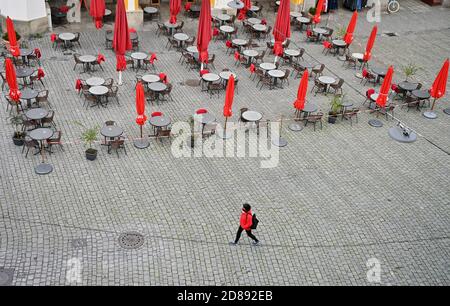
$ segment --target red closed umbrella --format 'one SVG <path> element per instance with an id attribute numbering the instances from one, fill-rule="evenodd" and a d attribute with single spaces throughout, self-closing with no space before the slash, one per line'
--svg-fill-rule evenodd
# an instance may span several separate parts
<path id="1" fill-rule="evenodd" d="M 356 25 L 358 14 L 356 10 L 355 10 L 348 25 L 346 32 L 343 39 L 346 43 L 348 45 L 350 45 L 352 43 L 353 39 L 353 35 Z"/>
<path id="2" fill-rule="evenodd" d="M 208 46 L 210 41 L 212 37 L 211 20 L 211 9 L 209 0 L 202 0 L 202 2 L 200 14 L 198 27 L 197 42 L 197 47 L 199 55 L 199 59 L 202 63 L 207 62 L 208 58 Z"/>
<path id="3" fill-rule="evenodd" d="M 391 88 L 391 84 L 394 71 L 392 66 L 389 66 L 385 77 L 381 86 L 379 94 L 377 99 L 376 102 L 377 105 L 382 108 L 385 107 L 387 100 L 390 88 Z"/>
<path id="4" fill-rule="evenodd" d="M 244 20 L 246 17 L 247 12 L 250 10 L 251 6 L 251 0 L 243 0 L 244 7 L 239 11 L 238 20 Z"/>
<path id="5" fill-rule="evenodd" d="M 233 74 L 232 73 L 228 80 L 226 91 L 225 100 L 223 111 L 223 115 L 225 116 L 224 133 L 226 133 L 226 128 L 228 117 L 232 117 L 232 106 L 234 98 L 235 79 Z"/>
<path id="6" fill-rule="evenodd" d="M 20 91 L 18 90 L 18 86 L 17 82 L 15 69 L 11 59 L 7 58 L 5 61 L 5 68 L 6 80 L 9 87 L 9 95 L 12 100 L 16 102 L 19 102 L 20 98 Z"/>
<path id="7" fill-rule="evenodd" d="M 321 13 L 323 9 L 324 5 L 324 0 L 319 0 L 316 7 L 316 11 L 314 16 L 313 17 L 313 23 L 317 24 L 318 23 L 320 22 L 321 18 Z"/>
<path id="8" fill-rule="evenodd" d="M 177 20 L 177 16 L 181 9 L 181 0 L 170 0 L 170 18 L 169 22 L 172 24 L 176 24 Z"/>
<path id="9" fill-rule="evenodd" d="M 124 1 L 118 1 L 116 7 L 116 12 L 114 30 L 114 34 L 112 46 L 113 50 L 115 50 L 117 63 L 116 67 L 119 72 L 119 85 L 123 84 L 122 83 L 121 78 L 121 71 L 125 70 L 126 66 L 126 62 L 124 56 L 125 52 L 132 49 L 132 44 L 130 38 L 126 13 L 124 3 Z"/>
<path id="10" fill-rule="evenodd" d="M 145 123 L 147 119 L 147 118 L 145 114 L 145 98 L 143 85 L 139 81 L 136 87 L 136 108 L 137 114 L 136 123 L 142 127 Z M 142 138 L 142 134 L 141 132 L 141 136 Z"/>
<path id="11" fill-rule="evenodd" d="M 103 24 L 103 17 L 105 13 L 105 0 L 91 0 L 90 7 L 90 14 L 93 18 L 95 23 L 95 27 L 98 29 L 102 28 Z"/>
<path id="12" fill-rule="evenodd" d="M 277 14 L 276 20 L 273 31 L 275 42 L 274 46 L 273 51 L 276 56 L 279 56 L 283 54 L 282 44 L 286 39 L 290 37 L 290 0 L 281 0 Z"/>
<path id="13" fill-rule="evenodd" d="M 16 33 L 14 27 L 13 21 L 8 16 L 6 20 L 6 25 L 7 29 L 8 39 L 10 46 L 10 51 L 12 55 L 16 57 L 20 55 L 20 50 L 17 43 Z"/>
<path id="14" fill-rule="evenodd" d="M 440 98 L 444 96 L 445 95 L 448 77 L 449 67 L 449 59 L 447 59 L 444 63 L 432 86 L 430 90 L 430 94 L 434 99 L 431 110 L 432 109 L 433 110 L 435 102 L 435 100 Z"/>
<path id="15" fill-rule="evenodd" d="M 309 78 L 308 74 L 308 70 L 305 70 L 305 71 L 299 84 L 298 92 L 297 94 L 297 98 L 294 103 L 294 106 L 297 111 L 295 112 L 298 114 L 303 110 L 306 98 L 307 89 L 308 85 L 308 78 Z"/>
<path id="16" fill-rule="evenodd" d="M 371 51 L 373 47 L 377 33 L 377 26 L 375 25 L 372 30 L 369 38 L 367 42 L 366 49 L 365 54 L 364 52 L 363 60 L 367 62 L 368 61 L 370 60 L 371 56 Z"/>

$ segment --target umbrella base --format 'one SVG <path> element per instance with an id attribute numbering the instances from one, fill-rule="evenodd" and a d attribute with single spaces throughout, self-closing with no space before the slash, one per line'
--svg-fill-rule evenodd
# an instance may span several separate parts
<path id="1" fill-rule="evenodd" d="M 297 123 L 293 123 L 289 125 L 289 129 L 292 131 L 301 131 L 303 128 L 303 126 Z"/>
<path id="2" fill-rule="evenodd" d="M 372 119 L 368 121 L 368 124 L 373 127 L 381 127 L 383 126 L 383 122 L 382 122 L 379 120 L 376 119 Z"/>
<path id="3" fill-rule="evenodd" d="M 221 138 L 222 139 L 228 139 L 232 138 L 233 134 L 233 132 L 226 130 L 227 131 L 223 130 L 219 132 L 216 132 L 217 137 Z"/>
<path id="4" fill-rule="evenodd" d="M 287 146 L 287 141 L 284 139 L 280 137 L 277 139 L 272 140 L 272 144 L 278 147 L 282 147 Z"/>
<path id="5" fill-rule="evenodd" d="M 435 112 L 431 111 L 427 111 L 423 113 L 423 116 L 428 119 L 435 119 L 437 118 L 437 114 Z"/>
<path id="6" fill-rule="evenodd" d="M 409 136 L 404 135 L 403 133 L 403 129 L 397 126 L 390 128 L 388 132 L 390 137 L 395 140 L 399 142 L 405 143 L 409 143 L 413 142 L 417 140 L 417 134 L 413 132 L 410 132 Z"/>
<path id="7" fill-rule="evenodd" d="M 149 147 L 150 143 L 148 139 L 138 139 L 134 141 L 134 146 L 139 149 L 144 149 L 148 147 Z"/>
<path id="8" fill-rule="evenodd" d="M 49 164 L 45 163 L 42 163 L 35 167 L 35 173 L 39 175 L 45 175 L 51 173 L 53 170 L 53 166 Z"/>
<path id="9" fill-rule="evenodd" d="M 446 114 L 449 115 L 450 115 L 450 108 L 447 108 L 442 111 Z"/>

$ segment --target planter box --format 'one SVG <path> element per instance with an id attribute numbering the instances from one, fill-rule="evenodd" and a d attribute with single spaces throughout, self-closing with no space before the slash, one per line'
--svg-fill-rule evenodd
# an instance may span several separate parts
<path id="1" fill-rule="evenodd" d="M 442 4 L 442 0 L 423 0 L 421 1 L 431 6 L 441 5 Z"/>

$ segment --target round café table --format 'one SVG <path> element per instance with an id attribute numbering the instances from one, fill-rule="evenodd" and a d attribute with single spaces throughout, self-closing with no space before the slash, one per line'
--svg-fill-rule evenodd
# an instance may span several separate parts
<path id="1" fill-rule="evenodd" d="M 105 80 L 103 78 L 99 77 L 91 77 L 86 80 L 86 84 L 91 87 L 94 86 L 100 86 L 104 84 Z"/>
<path id="2" fill-rule="evenodd" d="M 253 17 L 252 18 L 248 18 L 247 20 L 250 24 L 254 25 L 257 24 L 261 24 L 262 20 L 261 22 L 261 19 Z"/>
<path id="3" fill-rule="evenodd" d="M 160 77 L 158 75 L 152 74 L 147 74 L 143 76 L 142 75 L 142 80 L 146 83 L 151 83 L 158 82 L 160 81 Z"/>
<path id="4" fill-rule="evenodd" d="M 41 163 L 37 166 L 35 168 L 35 173 L 41 175 L 49 174 L 53 171 L 53 167 L 51 164 L 45 163 L 45 159 L 44 146 L 43 141 L 48 139 L 52 137 L 54 133 L 52 129 L 48 128 L 38 128 L 29 132 L 28 136 L 32 139 L 40 142 L 40 151 L 42 159 Z"/>
<path id="5" fill-rule="evenodd" d="M 181 24 L 178 21 L 174 24 L 173 24 L 168 21 L 167 21 L 165 22 L 164 23 L 165 27 L 168 28 L 170 36 L 171 35 L 173 34 L 173 30 Z"/>
<path id="6" fill-rule="evenodd" d="M 153 19 L 153 16 L 158 13 L 158 9 L 156 7 L 148 6 L 143 9 L 145 14 L 146 13 L 149 17 L 150 15 L 150 19 Z"/>
<path id="7" fill-rule="evenodd" d="M 190 46 L 186 48 L 186 51 L 193 54 L 196 53 L 198 53 L 198 50 L 196 46 Z"/>
<path id="8" fill-rule="evenodd" d="M 290 15 L 292 18 L 297 18 L 302 17 L 302 13 L 300 12 L 292 11 L 291 10 Z"/>
<path id="9" fill-rule="evenodd" d="M 266 62 L 262 63 L 258 66 L 262 69 L 268 71 L 276 69 L 276 65 L 272 63 Z"/>
<path id="10" fill-rule="evenodd" d="M 332 42 L 333 47 L 336 49 L 335 55 L 338 55 L 340 50 L 341 49 L 345 49 L 347 47 L 347 43 L 344 40 L 340 39 L 331 40 L 333 41 Z"/>
<path id="11" fill-rule="evenodd" d="M 188 40 L 189 38 L 189 36 L 187 34 L 183 33 L 175 33 L 173 36 L 176 41 L 177 39 L 179 47 L 182 47 L 184 42 Z"/>
<path id="12" fill-rule="evenodd" d="M 103 126 L 100 131 L 101 135 L 108 138 L 114 138 L 112 139 L 119 137 L 123 134 L 123 129 L 120 127 L 116 125 L 110 125 L 106 126 Z"/>
<path id="13" fill-rule="evenodd" d="M 328 76 L 320 76 L 318 79 L 320 83 L 324 84 L 325 86 L 325 91 L 324 89 L 325 94 L 327 93 L 329 85 L 335 83 L 336 81 L 334 77 Z"/>
<path id="14" fill-rule="evenodd" d="M 220 78 L 220 76 L 214 73 L 207 73 L 202 76 L 202 79 L 207 82 L 214 82 L 219 80 Z"/>
<path id="15" fill-rule="evenodd" d="M 109 90 L 106 86 L 101 85 L 99 86 L 93 86 L 89 88 L 89 93 L 96 97 L 97 103 L 96 105 L 91 105 L 94 106 L 100 106 L 100 105 L 104 106 L 101 102 L 101 97 L 107 94 Z"/>
<path id="16" fill-rule="evenodd" d="M 428 100 L 428 102 L 431 96 L 429 91 L 428 90 L 424 90 L 416 89 L 411 92 L 411 94 L 419 100 L 419 103 L 423 101 Z"/>
<path id="17" fill-rule="evenodd" d="M 34 69 L 33 69 L 29 67 L 16 67 L 16 77 L 19 78 L 23 79 L 23 83 L 25 87 L 28 83 L 27 82 L 27 78 L 31 76 L 34 72 Z"/>
<path id="18" fill-rule="evenodd" d="M 205 113 L 201 114 L 194 114 L 193 116 L 194 120 L 202 124 L 202 137 L 203 135 L 205 126 L 216 121 L 216 119 L 212 114 L 208 113 Z"/>
<path id="19" fill-rule="evenodd" d="M 328 31 L 326 29 L 319 27 L 317 27 L 313 29 L 313 32 L 319 35 L 323 35 L 327 33 Z"/>
<path id="20" fill-rule="evenodd" d="M 309 18 L 305 17 L 301 16 L 303 17 L 298 17 L 296 18 L 298 22 L 300 22 L 302 24 L 308 24 L 312 21 Z"/>
<path id="21" fill-rule="evenodd" d="M 219 30 L 224 33 L 228 36 L 230 36 L 235 30 L 232 26 L 224 25 L 223 25 L 219 27 Z"/>
<path id="22" fill-rule="evenodd" d="M 221 26 L 222 25 L 227 21 L 231 20 L 231 16 L 226 14 L 218 14 L 215 18 L 221 22 Z"/>
<path id="23" fill-rule="evenodd" d="M 285 76 L 285 72 L 281 70 L 275 69 L 268 71 L 268 75 L 272 77 L 274 80 L 274 87 L 276 87 L 279 79 Z"/>
<path id="24" fill-rule="evenodd" d="M 257 128 L 257 133 L 259 136 L 259 123 L 262 118 L 262 114 L 256 111 L 249 110 L 242 113 L 242 118 L 247 121 L 253 123 L 255 123 Z"/>
<path id="25" fill-rule="evenodd" d="M 231 1 L 227 3 L 228 7 L 235 9 L 242 9 L 244 7 L 244 3 L 242 1 L 236 0 L 232 0 L 234 1 Z"/>
<path id="26" fill-rule="evenodd" d="M 416 89 L 417 87 L 417 83 L 407 82 L 409 81 L 403 81 L 398 84 L 398 88 L 399 87 L 405 91 L 412 91 Z"/>
<path id="27" fill-rule="evenodd" d="M 266 31 L 267 30 L 267 26 L 262 24 L 254 24 L 252 27 L 255 31 L 262 32 Z"/>
<path id="28" fill-rule="evenodd" d="M 377 75 L 376 82 L 377 84 L 380 80 L 380 78 L 384 78 L 387 72 L 387 69 L 385 68 L 375 67 L 371 67 L 370 69 L 373 74 Z"/>
<path id="29" fill-rule="evenodd" d="M 74 33 L 66 32 L 58 35 L 59 39 L 60 39 L 64 41 L 64 51 L 68 50 L 69 48 L 69 42 L 73 40 L 76 37 Z"/>
<path id="30" fill-rule="evenodd" d="M 95 56 L 91 55 L 81 55 L 79 58 L 79 60 L 83 63 L 84 71 L 84 72 L 89 71 L 87 72 L 91 71 L 91 67 L 92 63 L 94 63 L 97 59 Z"/>
<path id="31" fill-rule="evenodd" d="M 157 129 L 160 129 L 165 127 L 171 124 L 171 119 L 168 117 L 164 115 L 160 115 L 162 116 L 155 116 L 150 118 L 149 123 L 151 125 Z"/>
<path id="32" fill-rule="evenodd" d="M 21 94 L 20 99 L 25 100 L 27 104 L 27 107 L 30 108 L 31 106 L 31 100 L 36 98 L 38 95 L 38 91 L 35 90 L 27 87 L 22 90 L 21 89 Z"/>
<path id="33" fill-rule="evenodd" d="M 253 13 L 259 12 L 260 8 L 259 6 L 251 5 L 250 10 L 250 11 L 255 12 Z"/>
<path id="34" fill-rule="evenodd" d="M 304 107 L 302 111 L 303 114 L 304 112 L 304 117 L 306 117 L 311 113 L 316 112 L 318 110 L 318 106 L 316 104 L 312 103 L 305 103 Z"/>
<path id="35" fill-rule="evenodd" d="M 167 85 L 162 82 L 158 81 L 158 82 L 149 83 L 148 86 L 149 90 L 155 93 L 155 100 L 159 100 L 159 97 L 160 93 L 167 89 Z"/>
<path id="36" fill-rule="evenodd" d="M 238 46 L 240 48 L 244 46 L 248 43 L 248 40 L 243 39 L 239 39 L 237 38 L 232 40 L 232 44 Z"/>
<path id="37" fill-rule="evenodd" d="M 257 56 L 258 56 L 259 52 L 256 50 L 251 49 L 247 49 L 243 51 L 243 55 L 246 57 L 247 57 L 247 64 L 251 64 L 249 63 L 252 62 L 253 58 Z"/>
<path id="38" fill-rule="evenodd" d="M 22 58 L 23 63 L 26 63 L 28 66 L 28 62 L 27 57 L 33 53 L 33 50 L 32 49 L 24 48 L 20 48 L 20 55 Z"/>
<path id="39" fill-rule="evenodd" d="M 40 108 L 36 108 L 34 109 L 28 110 L 25 114 L 26 117 L 32 120 L 38 121 L 39 123 L 40 126 L 41 124 L 41 122 L 40 121 L 45 118 L 48 114 L 49 113 L 46 109 Z"/>
<path id="40" fill-rule="evenodd" d="M 137 61 L 137 65 L 136 70 L 138 71 L 142 66 L 143 61 L 149 56 L 146 53 L 142 52 L 134 52 L 131 54 L 131 58 Z"/>
<path id="41" fill-rule="evenodd" d="M 300 55 L 300 51 L 299 50 L 291 49 L 285 49 L 283 53 L 289 57 L 289 60 L 292 64 L 293 59 L 298 57 Z"/>
<path id="42" fill-rule="evenodd" d="M 233 75 L 236 81 L 237 77 L 236 73 L 229 71 L 223 71 L 219 73 L 220 78 L 227 82 L 231 76 L 232 75 Z"/>

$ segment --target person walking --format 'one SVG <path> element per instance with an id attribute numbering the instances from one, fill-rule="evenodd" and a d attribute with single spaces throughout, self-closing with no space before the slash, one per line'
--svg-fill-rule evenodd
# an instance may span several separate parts
<path id="1" fill-rule="evenodd" d="M 237 232 L 236 237 L 234 242 L 230 242 L 230 245 L 237 245 L 241 235 L 243 230 L 245 230 L 249 238 L 250 237 L 253 241 L 253 245 L 259 245 L 259 240 L 252 234 L 251 229 L 253 221 L 253 215 L 251 210 L 251 206 L 247 203 L 246 203 L 244 204 L 243 205 L 242 212 L 240 218 L 240 225 Z"/>

